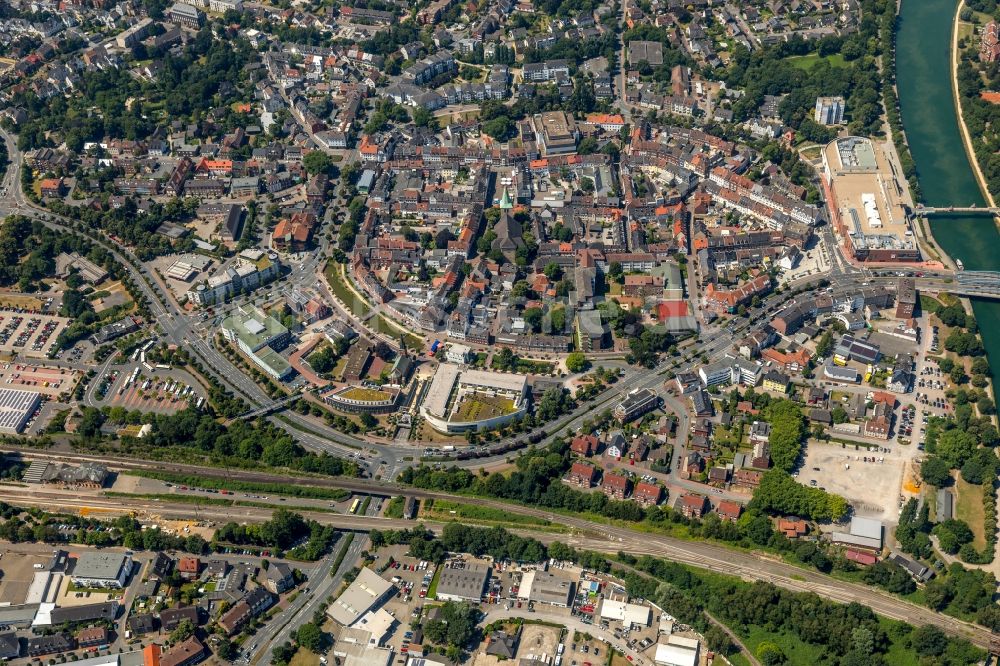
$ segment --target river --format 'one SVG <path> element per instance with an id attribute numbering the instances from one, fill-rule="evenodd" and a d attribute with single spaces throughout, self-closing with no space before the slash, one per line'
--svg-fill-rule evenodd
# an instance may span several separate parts
<path id="1" fill-rule="evenodd" d="M 984 206 L 985 202 L 962 144 L 951 88 L 951 45 L 953 21 L 957 6 L 956 0 L 902 0 L 896 51 L 897 84 L 902 118 L 908 142 L 916 164 L 924 201 L 929 206 Z M 961 260 L 967 270 L 1000 270 L 1000 235 L 990 216 L 930 216 L 933 236 L 952 258 Z M 1000 301 L 973 300 L 973 306 L 991 364 L 1000 369 Z"/>

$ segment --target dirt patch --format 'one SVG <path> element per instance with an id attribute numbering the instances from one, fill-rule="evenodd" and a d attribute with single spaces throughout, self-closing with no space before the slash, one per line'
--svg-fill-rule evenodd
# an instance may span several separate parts
<path id="1" fill-rule="evenodd" d="M 797 480 L 808 487 L 815 479 L 817 487 L 823 487 L 829 492 L 843 496 L 852 504 L 859 515 L 894 522 L 898 516 L 900 490 L 906 464 L 900 454 L 878 453 L 876 457 L 882 458 L 884 462 L 865 462 L 858 458 L 871 457 L 864 449 L 855 452 L 853 445 L 843 449 L 838 446 L 827 446 L 813 442 L 808 445 L 804 464 L 800 470 Z"/>
<path id="2" fill-rule="evenodd" d="M 528 659 L 533 656 L 539 659 L 543 659 L 543 655 L 551 659 L 556 653 L 560 632 L 557 628 L 539 625 L 524 625 L 517 655 L 519 659 Z"/>

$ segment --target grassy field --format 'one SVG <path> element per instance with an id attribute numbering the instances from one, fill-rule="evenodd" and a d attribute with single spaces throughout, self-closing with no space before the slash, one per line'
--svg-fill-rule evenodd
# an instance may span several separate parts
<path id="1" fill-rule="evenodd" d="M 826 61 L 833 67 L 845 67 L 845 60 L 841 54 L 835 54 L 827 56 L 820 56 L 815 53 L 803 56 L 792 56 L 786 59 L 797 68 L 808 71 L 817 63 L 821 61 Z"/>
<path id="2" fill-rule="evenodd" d="M 382 315 L 377 315 L 368 321 L 368 325 L 374 330 L 397 339 L 402 332 L 408 349 L 419 352 L 425 344 L 423 339 L 409 333 L 403 332 L 399 327 L 394 325 Z"/>
<path id="3" fill-rule="evenodd" d="M 510 398 L 495 396 L 488 396 L 475 393 L 470 393 L 465 395 L 451 420 L 457 422 L 477 421 L 489 419 L 515 412 L 514 403 Z"/>
<path id="4" fill-rule="evenodd" d="M 365 316 L 370 309 L 370 305 L 362 299 L 357 296 L 344 281 L 343 266 L 340 264 L 331 260 L 327 262 L 324 273 L 332 290 L 336 296 L 348 306 L 352 313 L 358 316 Z"/>
<path id="5" fill-rule="evenodd" d="M 428 587 L 428 591 L 426 597 L 429 599 L 434 599 L 436 596 L 436 592 L 438 585 L 441 573 L 443 566 L 437 566 L 431 581 Z"/>
<path id="6" fill-rule="evenodd" d="M 819 662 L 824 651 L 821 646 L 806 644 L 797 637 L 789 634 L 769 632 L 762 627 L 753 627 L 746 636 L 740 636 L 750 651 L 756 654 L 758 647 L 761 643 L 768 642 L 776 644 L 784 654 L 789 665 L 811 666 Z"/>
<path id="7" fill-rule="evenodd" d="M 958 27 L 958 40 L 965 39 L 972 37 L 974 32 L 974 26 L 968 23 L 960 21 Z"/>
<path id="8" fill-rule="evenodd" d="M 550 526 L 551 522 L 547 520 L 531 516 L 514 514 L 498 509 L 444 500 L 435 500 L 432 506 L 421 511 L 421 515 L 425 517 L 433 517 L 447 520 L 458 518 L 473 521 L 511 523 L 521 525 Z"/>
<path id="9" fill-rule="evenodd" d="M 958 475 L 956 480 L 955 517 L 966 522 L 974 534 L 973 544 L 977 550 L 982 550 L 986 545 L 984 525 L 985 516 L 982 498 L 983 492 L 981 487 L 967 483 Z"/>
<path id="10" fill-rule="evenodd" d="M 926 312 L 935 312 L 941 305 L 940 301 L 931 296 L 920 294 L 919 297 L 921 309 Z"/>
<path id="11" fill-rule="evenodd" d="M 42 306 L 42 300 L 33 296 L 14 294 L 0 294 L 0 307 L 14 309 L 27 309 L 40 310 Z"/>
<path id="12" fill-rule="evenodd" d="M 339 394 L 343 398 L 360 401 L 369 402 L 378 402 L 390 399 L 391 395 L 389 392 L 375 389 L 359 387 L 353 387 Z"/>
<path id="13" fill-rule="evenodd" d="M 405 498 L 402 496 L 395 496 L 389 500 L 383 513 L 385 517 L 389 518 L 398 519 L 402 519 L 405 506 Z"/>
<path id="14" fill-rule="evenodd" d="M 299 648 L 289 663 L 289 666 L 320 666 L 319 656 L 305 648 Z"/>

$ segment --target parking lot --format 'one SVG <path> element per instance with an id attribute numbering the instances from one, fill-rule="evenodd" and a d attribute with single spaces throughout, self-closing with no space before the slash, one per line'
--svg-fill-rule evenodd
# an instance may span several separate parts
<path id="1" fill-rule="evenodd" d="M 154 373 L 140 371 L 137 376 L 132 368 L 113 370 L 114 379 L 110 381 L 108 375 L 97 378 L 98 399 L 106 400 L 109 404 L 124 407 L 131 410 L 135 409 L 160 413 L 172 413 L 185 408 L 190 404 L 197 404 L 204 395 L 204 391 L 199 383 L 187 373 L 180 369 L 158 370 Z"/>
<path id="2" fill-rule="evenodd" d="M 830 444 L 811 441 L 805 452 L 805 461 L 798 473 L 798 481 L 805 485 L 823 488 L 829 492 L 843 496 L 853 505 L 857 514 L 890 522 L 894 522 L 898 515 L 900 490 L 905 466 L 912 457 L 914 448 L 903 446 L 883 446 L 869 450 L 861 446 L 857 451 L 852 445 Z"/>
<path id="3" fill-rule="evenodd" d="M 28 356 L 43 358 L 47 355 L 59 334 L 68 325 L 69 319 L 53 315 L 22 313 L 7 310 L 0 312 L 0 351 L 7 352 L 23 353 Z"/>
<path id="4" fill-rule="evenodd" d="M 7 363 L 0 367 L 0 387 L 16 389 L 37 391 L 48 397 L 54 397 L 63 392 L 71 390 L 75 385 L 81 373 L 72 369 L 20 363 Z"/>
<path id="5" fill-rule="evenodd" d="M 24 603 L 30 586 L 36 572 L 35 565 L 44 565 L 51 559 L 46 555 L 38 555 L 5 551 L 0 556 L 0 570 L 2 574 L 0 581 L 0 604 L 18 605 Z"/>

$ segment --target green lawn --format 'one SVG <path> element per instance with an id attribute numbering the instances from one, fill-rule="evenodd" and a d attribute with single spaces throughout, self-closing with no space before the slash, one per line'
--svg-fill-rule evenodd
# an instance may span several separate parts
<path id="1" fill-rule="evenodd" d="M 977 550 L 982 550 L 986 544 L 984 526 L 985 514 L 982 498 L 983 494 L 982 487 L 970 484 L 962 479 L 961 475 L 957 475 L 955 490 L 956 494 L 955 501 L 955 518 L 965 521 L 971 529 L 974 535 L 973 544 Z"/>
<path id="2" fill-rule="evenodd" d="M 797 637 L 789 634 L 769 632 L 762 627 L 753 627 L 746 636 L 742 638 L 748 649 L 755 654 L 759 645 L 766 641 L 776 644 L 782 651 L 787 659 L 786 663 L 792 666 L 811 666 L 819 662 L 824 650 L 822 646 L 806 644 Z"/>
<path id="3" fill-rule="evenodd" d="M 808 71 L 817 63 L 821 61 L 826 61 L 833 67 L 844 67 L 846 64 L 842 54 L 835 54 L 827 56 L 820 56 L 816 53 L 803 56 L 792 56 L 786 59 L 797 68 Z"/>
<path id="4" fill-rule="evenodd" d="M 523 525 L 547 526 L 552 525 L 550 521 L 532 516 L 518 515 L 499 509 L 437 499 L 434 503 L 433 507 L 426 511 L 424 515 L 430 514 L 437 518 L 447 520 L 461 519 L 475 521 Z"/>
<path id="5" fill-rule="evenodd" d="M 361 387 L 353 387 L 339 394 L 340 396 L 347 399 L 369 402 L 377 402 L 387 400 L 393 395 L 387 391 L 378 390 Z"/>
<path id="6" fill-rule="evenodd" d="M 326 276 L 331 289 L 338 298 L 345 303 L 356 316 L 365 316 L 370 309 L 370 305 L 358 297 L 344 282 L 344 277 L 342 272 L 343 266 L 332 260 L 328 262 L 324 272 Z"/>
<path id="7" fill-rule="evenodd" d="M 367 322 L 372 329 L 378 332 L 397 339 L 402 331 L 391 323 L 381 315 L 377 315 Z M 403 333 L 406 344 L 409 350 L 414 351 L 420 351 L 425 343 L 423 339 L 415 336 L 409 333 Z"/>
<path id="8" fill-rule="evenodd" d="M 926 312 L 935 312 L 941 305 L 940 301 L 931 296 L 920 294 L 919 297 L 921 309 Z"/>
<path id="9" fill-rule="evenodd" d="M 441 574 L 442 566 L 438 565 L 436 568 L 432 579 L 430 583 L 426 597 L 428 599 L 434 599 L 436 595 L 436 592 Z"/>
<path id="10" fill-rule="evenodd" d="M 515 412 L 513 400 L 502 396 L 492 396 L 470 393 L 464 396 L 452 419 L 456 422 L 476 421 L 490 419 Z"/>

